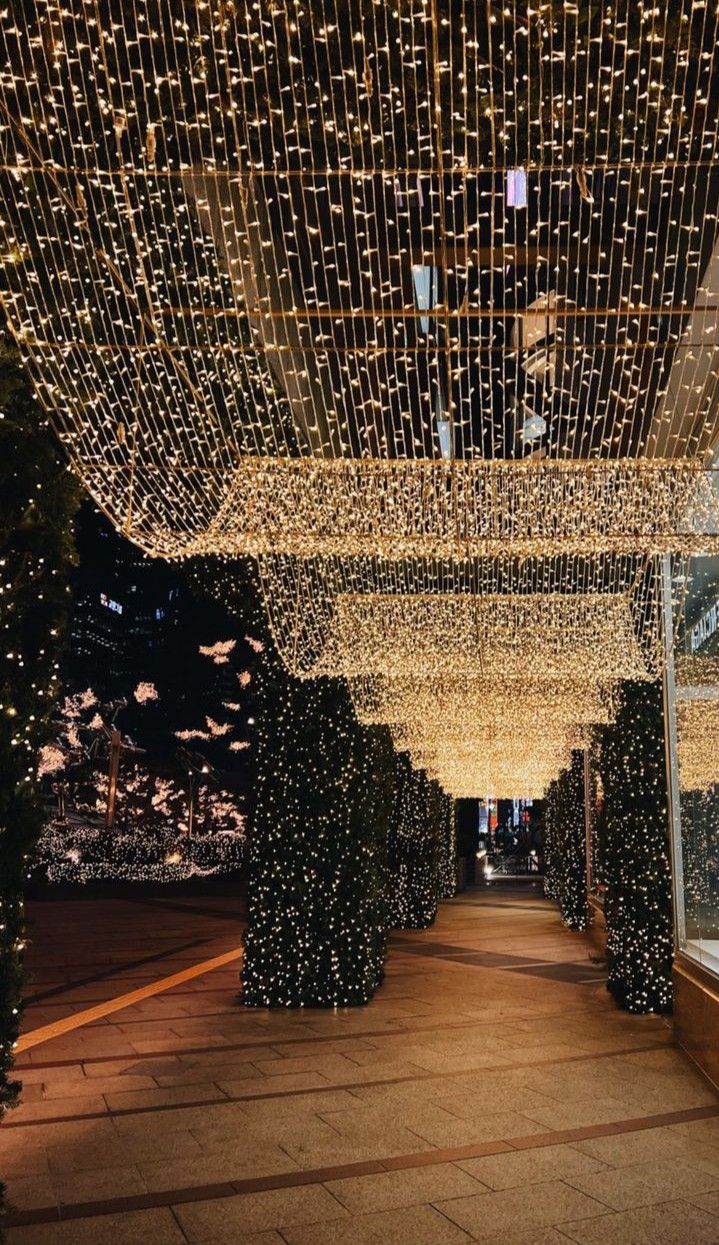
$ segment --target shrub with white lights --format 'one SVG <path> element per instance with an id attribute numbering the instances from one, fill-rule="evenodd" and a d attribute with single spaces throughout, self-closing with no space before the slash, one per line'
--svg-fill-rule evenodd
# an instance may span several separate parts
<path id="1" fill-rule="evenodd" d="M 268 656 L 261 665 L 256 686 L 257 723 L 255 812 L 249 848 L 248 921 L 242 977 L 245 1004 L 278 1007 L 353 1005 L 367 1003 L 382 980 L 386 948 L 387 926 L 387 832 L 393 806 L 393 749 L 386 729 L 358 725 L 345 683 L 327 679 L 302 682 L 291 679 Z"/>
<path id="2" fill-rule="evenodd" d="M 574 752 L 571 765 L 547 788 L 545 814 L 545 895 L 558 903 L 563 921 L 570 929 L 585 930 L 588 921 L 586 875 L 586 854 L 584 809 L 583 756 L 581 752 Z"/>
<path id="3" fill-rule="evenodd" d="M 446 886 L 447 828 L 446 798 L 436 782 L 430 780 L 423 770 L 413 769 L 407 753 L 398 753 L 396 759 L 397 783 L 396 810 L 391 824 L 389 838 L 391 923 L 396 928 L 427 928 L 435 919 L 439 900 Z"/>
<path id="4" fill-rule="evenodd" d="M 0 537 L 2 665 L 0 669 L 0 1113 L 16 1100 L 20 1085 L 11 1079 L 12 1047 L 17 1037 L 21 1010 L 21 956 L 24 939 L 22 892 L 30 859 L 43 824 L 43 804 L 37 779 L 38 754 L 50 736 L 49 717 L 57 691 L 57 655 L 68 606 L 67 574 L 74 555 L 73 522 L 78 496 L 42 413 L 34 401 L 12 354 L 0 341 L 0 495 L 2 502 Z"/>
<path id="5" fill-rule="evenodd" d="M 623 688 L 621 705 L 615 724 L 602 730 L 597 759 L 604 795 L 598 835 L 602 860 L 602 872 L 606 886 L 605 910 L 608 938 L 608 987 L 621 1006 L 632 1012 L 669 1011 L 672 1003 L 672 969 L 673 946 L 670 863 L 663 719 L 661 687 L 658 683 L 626 683 Z"/>
<path id="6" fill-rule="evenodd" d="M 51 883 L 84 883 L 113 880 L 166 883 L 236 872 L 242 867 L 245 841 L 244 830 L 225 830 L 189 836 L 169 826 L 158 825 L 141 831 L 57 823 L 53 822 L 44 829 L 35 854 L 34 868 Z"/>

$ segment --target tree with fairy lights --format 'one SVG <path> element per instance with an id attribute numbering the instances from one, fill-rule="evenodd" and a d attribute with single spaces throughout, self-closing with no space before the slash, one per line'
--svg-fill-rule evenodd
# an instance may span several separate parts
<path id="1" fill-rule="evenodd" d="M 58 803 L 56 815 L 49 820 L 40 839 L 34 865 L 50 882 L 82 882 L 110 879 L 149 881 L 176 881 L 193 875 L 234 871 L 242 864 L 245 820 L 243 797 L 228 787 L 232 776 L 208 763 L 205 756 L 176 745 L 175 741 L 201 740 L 226 767 L 250 742 L 237 736 L 244 733 L 243 704 L 249 673 L 242 670 L 237 676 L 237 702 L 222 702 L 222 722 L 206 713 L 199 727 L 168 731 L 171 752 L 158 758 L 135 746 L 121 727 L 128 701 L 156 713 L 159 696 L 154 682 L 140 681 L 129 698 L 103 704 L 91 688 L 64 697 L 53 723 L 55 738 L 41 748 L 39 774 L 52 784 Z M 199 647 L 203 660 L 225 661 L 236 642 L 232 640 Z M 117 737 L 114 775 L 111 743 L 113 733 Z"/>
<path id="2" fill-rule="evenodd" d="M 244 1003 L 257 1006 L 343 1006 L 367 1003 L 382 980 L 387 936 L 386 840 L 393 803 L 392 746 L 386 729 L 358 725 L 345 684 L 331 679 L 292 680 L 267 653 L 257 674 L 257 716 L 255 809 L 249 850 L 248 921 L 242 977 Z"/>
<path id="3" fill-rule="evenodd" d="M 22 891 L 30 860 L 43 823 L 43 804 L 37 774 L 40 749 L 50 741 L 49 719 L 58 688 L 57 653 L 68 610 L 68 571 L 74 556 L 73 519 L 78 503 L 78 494 L 39 407 L 33 399 L 12 352 L 0 342 L 0 491 L 3 513 L 0 529 L 0 565 L 2 569 L 2 664 L 0 704 L 0 1113 L 16 1100 L 20 1085 L 10 1078 L 13 1044 L 17 1037 L 21 1008 L 21 957 L 24 935 Z"/>
<path id="4" fill-rule="evenodd" d="M 457 891 L 457 844 L 455 799 L 445 792 L 440 792 L 440 899 L 447 899 L 453 898 Z"/>
<path id="5" fill-rule="evenodd" d="M 390 908 L 392 925 L 397 928 L 425 928 L 433 923 L 446 880 L 443 876 L 447 846 L 446 808 L 441 790 L 436 782 L 431 781 L 423 770 L 413 768 L 407 754 L 400 752 L 396 757 L 397 789 L 395 812 L 390 828 L 389 841 L 390 875 Z"/>
<path id="6" fill-rule="evenodd" d="M 547 788 L 545 814 L 545 895 L 558 903 L 563 921 L 569 928 L 580 930 L 587 928 L 586 849 L 584 815 L 583 754 L 577 750 L 572 756 L 572 763 Z"/>
<path id="7" fill-rule="evenodd" d="M 327 678 L 305 681 L 292 679 L 277 658 L 249 567 L 213 567 L 199 563 L 189 571 L 198 589 L 226 602 L 244 628 L 261 635 L 251 673 L 255 730 L 253 744 L 254 802 L 249 845 L 248 922 L 243 973 L 243 1001 L 260 1006 L 360 1004 L 368 1001 L 381 981 L 389 926 L 423 927 L 433 921 L 439 898 L 454 895 L 456 885 L 454 803 L 421 771 L 413 771 L 406 754 L 395 754 L 387 728 L 359 724 L 346 682 Z"/>
<path id="8" fill-rule="evenodd" d="M 620 708 L 614 724 L 602 729 L 597 760 L 605 797 L 598 830 L 606 888 L 605 907 L 608 941 L 608 987 L 621 1006 L 632 1012 L 669 1011 L 672 1003 L 671 971 L 673 954 L 670 861 L 663 718 L 661 685 L 657 683 L 626 683 L 623 688 Z"/>

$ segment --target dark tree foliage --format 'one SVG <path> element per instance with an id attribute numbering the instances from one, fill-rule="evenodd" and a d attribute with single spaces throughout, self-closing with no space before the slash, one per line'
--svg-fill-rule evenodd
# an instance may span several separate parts
<path id="1" fill-rule="evenodd" d="M 414 771 L 406 754 L 395 754 L 387 729 L 359 725 L 344 681 L 325 679 L 298 681 L 289 676 L 277 658 L 250 569 L 242 564 L 203 564 L 192 568 L 197 587 L 226 603 L 241 625 L 262 639 L 265 648 L 252 671 L 252 710 L 257 723 L 251 752 L 254 794 L 249 847 L 248 924 L 243 975 L 243 1001 L 264 1006 L 359 1004 L 366 1002 L 381 982 L 389 927 L 424 928 L 434 920 L 439 899 L 454 896 L 456 885 L 455 804 L 421 771 Z"/>
<path id="2" fill-rule="evenodd" d="M 446 793 L 442 792 L 440 801 L 440 899 L 449 899 L 454 897 L 457 892 L 457 850 L 456 809 L 454 799 Z"/>
<path id="3" fill-rule="evenodd" d="M 358 725 L 345 684 L 327 678 L 304 682 L 291 679 L 268 657 L 258 673 L 255 813 L 249 850 L 248 921 L 242 977 L 244 1003 L 259 1006 L 346 1006 L 366 1003 L 382 981 L 387 938 L 387 833 L 393 809 L 393 751 L 387 730 Z"/>
<path id="4" fill-rule="evenodd" d="M 453 847 L 450 843 L 448 802 L 437 783 L 429 779 L 423 770 L 413 769 L 406 753 L 398 753 L 396 759 L 397 785 L 396 808 L 389 834 L 391 924 L 396 928 L 426 928 L 434 922 L 439 901 L 448 891 L 449 854 L 454 859 Z"/>
<path id="5" fill-rule="evenodd" d="M 13 351 L 0 340 L 0 567 L 2 571 L 2 653 L 0 707 L 0 1111 L 17 1101 L 20 1085 L 11 1078 L 12 1046 L 17 1037 L 21 1010 L 21 953 L 24 936 L 22 892 L 30 858 L 43 824 L 43 809 L 36 778 L 38 748 L 50 737 L 48 719 L 57 689 L 57 653 L 68 610 L 67 574 L 74 555 L 73 520 L 79 497 L 40 407 L 36 404 Z"/>
<path id="6" fill-rule="evenodd" d="M 602 731 L 598 761 L 604 795 L 599 831 L 606 894 L 605 899 L 609 964 L 608 987 L 621 1006 L 632 1012 L 669 1011 L 672 1001 L 671 974 L 673 951 L 670 862 L 662 701 L 660 684 L 629 683 L 624 686 L 621 706 L 615 723 Z"/>
<path id="7" fill-rule="evenodd" d="M 583 756 L 581 752 L 574 752 L 571 765 L 547 789 L 545 815 L 545 894 L 558 902 L 563 922 L 571 929 L 585 929 L 588 921 L 586 879 L 586 850 L 584 813 Z"/>

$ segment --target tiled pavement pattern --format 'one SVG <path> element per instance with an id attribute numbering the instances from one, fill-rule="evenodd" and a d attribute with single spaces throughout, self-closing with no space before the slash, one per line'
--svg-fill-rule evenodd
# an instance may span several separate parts
<path id="1" fill-rule="evenodd" d="M 366 1009 L 277 1013 L 241 1009 L 235 1001 L 237 966 L 222 968 L 27 1051 L 21 1058 L 26 1103 L 0 1128 L 0 1165 L 14 1208 L 7 1245 L 371 1245 L 439 1245 L 475 1241 L 506 1245 L 706 1245 L 719 1241 L 719 1100 L 671 1043 L 666 1021 L 616 1012 L 602 986 L 581 935 L 568 933 L 537 890 L 496 887 L 444 904 L 434 930 L 395 936 L 385 986 Z M 37 904 L 29 1029 L 231 949 L 237 938 L 234 899 Z"/>

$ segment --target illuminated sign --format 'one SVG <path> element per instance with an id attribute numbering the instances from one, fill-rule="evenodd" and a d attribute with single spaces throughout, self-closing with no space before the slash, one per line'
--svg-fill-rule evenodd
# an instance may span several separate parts
<path id="1" fill-rule="evenodd" d="M 692 628 L 690 634 L 690 650 L 693 654 L 707 642 L 719 629 L 719 599 L 711 606 L 705 612 L 699 620 Z"/>
<path id="2" fill-rule="evenodd" d="M 123 611 L 123 608 L 121 604 L 108 597 L 105 593 L 101 593 L 100 598 L 101 604 L 105 607 L 116 613 L 121 615 Z"/>

